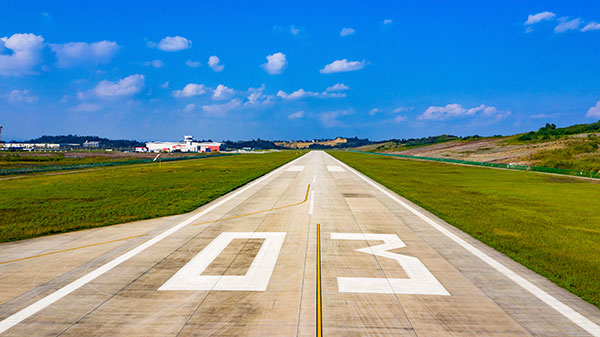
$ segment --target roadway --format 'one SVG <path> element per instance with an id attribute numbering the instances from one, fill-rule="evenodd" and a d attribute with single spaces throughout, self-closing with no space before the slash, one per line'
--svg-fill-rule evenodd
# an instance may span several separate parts
<path id="1" fill-rule="evenodd" d="M 188 214 L 136 222 L 9 243 L 0 245 L 0 336 L 190 336 L 194 335 L 253 336 L 473 336 L 600 336 L 600 310 L 548 281 L 355 171 L 322 151 L 312 152 Z"/>

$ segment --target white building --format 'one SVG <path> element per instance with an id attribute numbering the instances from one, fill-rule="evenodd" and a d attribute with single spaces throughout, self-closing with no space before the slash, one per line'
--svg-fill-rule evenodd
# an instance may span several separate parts
<path id="1" fill-rule="evenodd" d="M 0 148 L 8 149 L 25 150 L 33 151 L 38 149 L 57 150 L 60 148 L 60 144 L 44 143 L 2 143 L 1 145 L 0 143 Z"/>
<path id="2" fill-rule="evenodd" d="M 146 145 L 148 152 L 213 152 L 221 150 L 222 143 L 214 142 L 204 142 L 202 143 L 193 141 L 193 136 L 189 135 L 186 135 L 183 142 L 152 142 L 146 143 Z"/>

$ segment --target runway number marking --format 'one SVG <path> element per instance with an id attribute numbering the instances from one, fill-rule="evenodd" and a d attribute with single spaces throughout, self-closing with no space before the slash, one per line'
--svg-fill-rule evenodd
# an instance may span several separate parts
<path id="1" fill-rule="evenodd" d="M 335 240 L 360 240 L 385 241 L 380 245 L 356 249 L 356 251 L 392 259 L 398 262 L 408 276 L 408 278 L 379 278 L 357 277 L 337 277 L 339 292 L 362 293 L 403 294 L 426 295 L 440 295 L 451 296 L 435 277 L 418 258 L 389 252 L 389 250 L 407 247 L 396 234 L 373 234 L 351 233 L 331 233 L 331 238 Z"/>
<path id="2" fill-rule="evenodd" d="M 265 291 L 267 287 L 286 235 L 286 232 L 223 232 L 158 289 L 159 291 L 172 290 L 209 290 L 232 291 Z M 204 270 L 211 264 L 234 239 L 264 239 L 263 243 L 245 275 L 241 276 L 211 275 L 201 275 Z"/>

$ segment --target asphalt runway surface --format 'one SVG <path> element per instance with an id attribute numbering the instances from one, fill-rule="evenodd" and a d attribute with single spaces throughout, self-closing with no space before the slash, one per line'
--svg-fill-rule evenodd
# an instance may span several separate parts
<path id="1" fill-rule="evenodd" d="M 27 240 L 0 245 L 0 335 L 11 336 L 316 336 L 600 336 L 600 310 L 566 291 L 385 188 L 321 151 L 311 152 L 191 213 Z"/>

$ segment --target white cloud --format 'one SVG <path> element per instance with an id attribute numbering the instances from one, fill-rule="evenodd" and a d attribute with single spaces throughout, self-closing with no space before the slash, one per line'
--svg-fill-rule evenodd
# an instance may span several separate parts
<path id="1" fill-rule="evenodd" d="M 338 120 L 338 117 L 345 116 L 350 114 L 353 112 L 350 110 L 339 110 L 335 111 L 331 111 L 322 113 L 318 116 L 322 124 L 326 127 L 341 127 L 346 125 L 342 122 Z"/>
<path id="2" fill-rule="evenodd" d="M 396 116 L 393 120 L 393 122 L 398 123 L 406 120 L 407 118 L 408 117 L 401 115 Z"/>
<path id="3" fill-rule="evenodd" d="M 343 83 L 338 83 L 326 89 L 326 90 L 320 93 L 318 92 L 308 91 L 301 88 L 289 94 L 288 94 L 282 90 L 277 91 L 277 96 L 283 99 L 288 100 L 293 100 L 306 97 L 334 98 L 341 98 L 346 97 L 346 93 L 342 92 L 351 89 Z"/>
<path id="4" fill-rule="evenodd" d="M 214 71 L 216 72 L 220 72 L 223 70 L 224 70 L 225 65 L 220 64 L 220 60 L 219 57 L 215 56 L 210 56 L 208 62 L 209 67 Z"/>
<path id="5" fill-rule="evenodd" d="M 324 91 L 328 92 L 336 92 L 350 90 L 350 87 L 342 83 L 338 83 L 334 85 L 330 87 L 329 87 Z"/>
<path id="6" fill-rule="evenodd" d="M 234 94 L 234 90 L 225 86 L 221 84 L 219 84 L 215 90 L 214 89 L 212 99 L 217 100 L 222 100 L 229 99 Z"/>
<path id="7" fill-rule="evenodd" d="M 167 89 L 169 86 L 169 81 L 167 81 L 159 86 L 162 87 L 160 88 Z"/>
<path id="8" fill-rule="evenodd" d="M 176 97 L 189 97 L 198 96 L 207 93 L 208 89 L 202 84 L 189 83 L 181 90 L 177 90 L 173 91 L 173 96 Z"/>
<path id="9" fill-rule="evenodd" d="M 511 113 L 507 111 L 500 111 L 495 108 L 496 107 L 483 105 L 467 109 L 460 104 L 448 104 L 445 106 L 431 106 L 426 109 L 425 112 L 418 117 L 419 120 L 444 120 L 452 118 L 467 117 L 473 116 L 478 113 L 480 113 L 487 117 L 493 117 L 496 119 L 500 119 L 508 116 Z"/>
<path id="10" fill-rule="evenodd" d="M 333 73 L 344 72 L 355 71 L 359 70 L 363 68 L 365 64 L 365 60 L 361 61 L 348 61 L 346 58 L 341 60 L 336 60 L 330 64 L 326 64 L 324 68 L 320 70 L 320 73 L 328 74 Z"/>
<path id="11" fill-rule="evenodd" d="M 37 101 L 39 97 L 30 94 L 29 90 L 12 90 L 8 95 L 8 101 L 10 102 L 27 103 L 33 103 Z"/>
<path id="12" fill-rule="evenodd" d="M 407 112 L 412 110 L 414 108 L 403 107 L 399 107 L 395 109 L 391 112 L 396 113 Z"/>
<path id="13" fill-rule="evenodd" d="M 289 94 L 288 94 L 281 90 L 278 91 L 277 96 L 283 98 L 281 99 L 293 100 L 309 96 L 317 96 L 320 94 L 316 92 L 306 91 L 301 88 Z"/>
<path id="14" fill-rule="evenodd" d="M 528 19 L 527 20 L 524 24 L 526 25 L 530 25 L 541 22 L 541 21 L 548 20 L 555 18 L 556 16 L 554 13 L 547 11 L 543 12 L 542 12 L 532 15 L 528 15 Z"/>
<path id="15" fill-rule="evenodd" d="M 542 119 L 555 118 L 559 115 L 557 114 L 550 114 L 538 113 L 540 114 L 535 114 L 530 116 L 529 118 L 534 119 Z"/>
<path id="16" fill-rule="evenodd" d="M 7 76 L 12 75 L 16 76 L 33 73 L 33 67 L 39 63 L 41 58 L 40 52 L 43 47 L 44 37 L 32 34 L 14 34 L 10 37 L 4 37 L 0 38 L 0 53 L 2 52 L 4 48 L 12 50 L 11 54 L 0 54 L 0 76 L 3 75 Z"/>
<path id="17" fill-rule="evenodd" d="M 148 45 L 150 47 L 157 48 L 163 51 L 173 52 L 187 49 L 191 47 L 192 41 L 180 36 L 176 36 L 172 37 L 168 36 L 164 38 L 157 44 L 153 42 L 149 42 Z"/>
<path id="18" fill-rule="evenodd" d="M 201 66 L 201 63 L 196 61 L 194 61 L 190 59 L 188 59 L 185 63 L 188 67 L 193 68 L 197 68 Z"/>
<path id="19" fill-rule="evenodd" d="M 193 111 L 196 107 L 196 105 L 192 103 L 188 104 L 183 108 L 184 113 L 185 112 L 189 112 Z"/>
<path id="20" fill-rule="evenodd" d="M 340 32 L 340 36 L 344 37 L 347 36 L 351 35 L 355 33 L 355 29 L 351 28 L 343 27 L 341 31 Z"/>
<path id="21" fill-rule="evenodd" d="M 268 62 L 260 66 L 268 73 L 271 74 L 280 74 L 283 72 L 287 65 L 286 55 L 280 52 L 278 52 L 271 55 L 266 56 Z"/>
<path id="22" fill-rule="evenodd" d="M 160 60 L 151 60 L 153 61 L 148 61 L 143 63 L 143 65 L 147 66 L 151 66 L 155 68 L 162 68 L 164 66 L 164 62 Z"/>
<path id="23" fill-rule="evenodd" d="M 50 47 L 56 55 L 58 60 L 56 64 L 59 67 L 69 67 L 82 64 L 101 64 L 109 62 L 117 52 L 119 48 L 118 44 L 113 41 L 105 41 L 107 40 L 92 43 L 78 42 L 72 42 L 64 44 L 50 44 Z"/>
<path id="24" fill-rule="evenodd" d="M 118 82 L 113 82 L 106 80 L 101 81 L 94 90 L 94 93 L 100 98 L 115 98 L 133 95 L 141 91 L 144 86 L 145 79 L 143 75 L 139 74 L 135 74 L 116 81 Z"/>
<path id="25" fill-rule="evenodd" d="M 264 94 L 265 86 L 263 83 L 260 88 L 249 88 L 248 91 L 249 95 L 247 97 L 247 101 L 244 105 L 248 105 L 267 104 L 271 103 L 274 97 L 273 95 L 268 95 Z"/>
<path id="26" fill-rule="evenodd" d="M 598 101 L 595 106 L 591 107 L 588 111 L 587 110 L 586 117 L 593 118 L 600 118 L 600 101 Z"/>
<path id="27" fill-rule="evenodd" d="M 393 23 L 393 20 L 391 19 L 384 19 L 383 22 L 384 25 L 388 25 Z"/>
<path id="28" fill-rule="evenodd" d="M 298 111 L 289 115 L 288 116 L 289 119 L 298 119 L 304 117 L 304 111 Z"/>
<path id="29" fill-rule="evenodd" d="M 327 88 L 321 93 L 317 92 L 307 91 L 303 89 L 299 89 L 289 94 L 281 90 L 278 91 L 277 95 L 283 99 L 296 99 L 304 97 L 310 97 L 333 98 L 342 98 L 348 96 L 343 92 L 351 89 L 350 87 L 342 83 L 338 83 Z"/>
<path id="30" fill-rule="evenodd" d="M 291 34 L 296 36 L 300 33 L 300 29 L 296 27 L 293 25 L 291 25 L 290 28 L 290 32 Z"/>
<path id="31" fill-rule="evenodd" d="M 374 108 L 369 111 L 369 115 L 373 116 L 377 114 L 380 110 L 378 108 Z"/>
<path id="32" fill-rule="evenodd" d="M 236 99 L 234 99 L 226 103 L 220 104 L 204 105 L 203 104 L 202 109 L 207 115 L 214 116 L 221 116 L 225 115 L 230 111 L 240 106 L 241 104 L 240 100 Z"/>
<path id="33" fill-rule="evenodd" d="M 581 31 L 584 32 L 598 30 L 600 30 L 600 23 L 594 22 L 590 22 L 582 28 Z"/>
<path id="34" fill-rule="evenodd" d="M 101 109 L 101 107 L 99 104 L 89 103 L 82 103 L 70 109 L 70 111 L 79 112 L 95 112 Z"/>
<path id="35" fill-rule="evenodd" d="M 559 18 L 559 23 L 553 30 L 557 33 L 561 33 L 566 32 L 572 30 L 577 30 L 581 24 L 581 20 L 578 18 L 571 20 L 569 20 L 565 17 Z"/>

